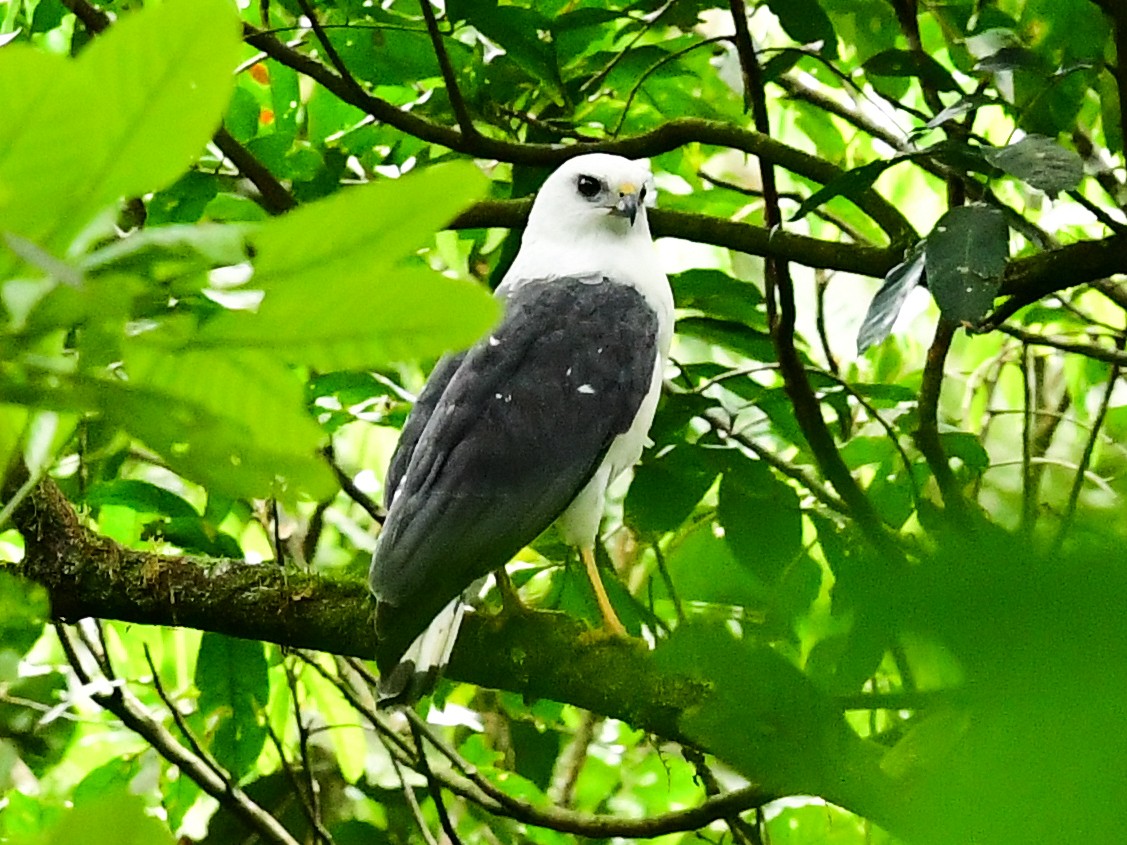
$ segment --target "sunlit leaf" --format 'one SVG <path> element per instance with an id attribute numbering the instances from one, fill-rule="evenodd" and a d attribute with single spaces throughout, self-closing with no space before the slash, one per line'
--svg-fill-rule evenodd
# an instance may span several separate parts
<path id="1" fill-rule="evenodd" d="M 871 346 L 881 343 L 888 337 L 898 315 L 909 295 L 920 283 L 923 277 L 925 262 L 924 244 L 922 242 L 910 251 L 904 262 L 893 267 L 885 277 L 885 281 L 872 300 L 858 333 L 857 342 L 858 355 L 862 353 Z"/>
<path id="2" fill-rule="evenodd" d="M 498 317 L 498 307 L 486 291 L 470 283 L 446 277 L 424 267 L 402 263 L 459 211 L 484 191 L 484 177 L 469 163 L 440 165 L 402 179 L 386 180 L 347 190 L 270 222 L 253 235 L 255 275 L 247 287 L 264 292 L 257 312 L 233 311 L 217 316 L 202 328 L 193 344 L 206 347 L 245 347 L 269 350 L 288 361 L 327 370 L 366 367 L 410 359 L 433 358 L 448 350 L 469 346 Z"/>
<path id="3" fill-rule="evenodd" d="M 231 90 L 240 47 L 235 9 L 225 0 L 174 0 L 125 16 L 75 60 L 42 53 L 21 44 L 0 52 L 0 101 L 5 102 L 5 119 L 0 127 L 0 230 L 12 231 L 53 251 L 63 246 L 106 205 L 122 197 L 140 194 L 169 185 L 200 153 L 219 122 Z"/>
<path id="4" fill-rule="evenodd" d="M 269 684 L 263 644 L 206 632 L 201 640 L 194 683 L 200 692 L 199 706 L 202 713 L 218 719 L 209 747 L 217 759 L 237 780 L 248 774 L 265 744 L 267 733 L 262 718 L 262 712 L 268 699 Z"/>
<path id="5" fill-rule="evenodd" d="M 150 814 L 141 798 L 121 790 L 116 790 L 70 809 L 41 841 L 50 845 L 68 845 L 80 841 L 89 845 L 173 845 L 175 840 L 165 824 Z"/>

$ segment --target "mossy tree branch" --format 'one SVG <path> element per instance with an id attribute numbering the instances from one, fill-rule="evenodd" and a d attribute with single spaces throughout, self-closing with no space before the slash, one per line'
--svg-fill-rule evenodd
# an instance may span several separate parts
<path id="1" fill-rule="evenodd" d="M 774 700 L 776 686 L 768 682 L 758 688 L 759 701 L 740 702 L 762 723 L 754 733 L 761 738 L 743 749 L 728 748 L 693 729 L 686 730 L 685 714 L 699 714 L 715 702 L 720 717 L 731 690 L 718 694 L 713 681 L 678 674 L 663 664 L 660 651 L 651 651 L 641 642 L 609 637 L 562 613 L 526 611 L 468 616 L 447 674 L 453 679 L 564 702 L 619 719 L 662 738 L 700 747 L 726 760 L 768 792 L 820 794 L 879 820 L 887 804 L 872 784 L 880 782 L 878 747 L 859 739 L 847 729 L 835 705 L 794 670 L 792 684 L 780 700 Z M 47 589 L 54 618 L 67 621 L 90 617 L 142 624 L 187 627 L 299 648 L 367 658 L 376 649 L 370 601 L 365 584 L 235 560 L 160 554 L 130 549 L 88 530 L 53 481 L 45 480 L 17 509 L 14 523 L 26 541 L 21 574 Z M 806 708 L 813 707 L 826 715 L 817 731 L 796 734 L 786 726 L 796 724 L 795 691 Z M 763 763 L 783 757 L 835 759 L 832 772 L 821 764 L 806 779 L 802 765 L 780 769 Z M 21 473 L 9 473 L 9 487 Z"/>

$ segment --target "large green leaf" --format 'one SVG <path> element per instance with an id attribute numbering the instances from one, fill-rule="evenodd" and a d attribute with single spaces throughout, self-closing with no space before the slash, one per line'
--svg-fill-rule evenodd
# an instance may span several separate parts
<path id="1" fill-rule="evenodd" d="M 69 845 L 79 842 L 92 845 L 172 845 L 174 838 L 166 825 L 148 812 L 143 799 L 117 788 L 105 793 L 101 797 L 71 808 L 39 841 L 48 845 Z"/>
<path id="2" fill-rule="evenodd" d="M 217 713 L 219 721 L 211 742 L 211 749 L 217 760 L 238 779 L 248 774 L 262 749 L 266 739 L 266 728 L 260 717 L 268 699 L 269 683 L 264 647 L 261 643 L 238 639 L 208 632 L 203 635 L 198 654 L 195 683 L 200 692 L 199 709 L 205 715 Z"/>
<path id="3" fill-rule="evenodd" d="M 768 791 L 804 793 L 834 772 L 834 759 L 846 747 L 837 741 L 848 735 L 840 714 L 833 711 L 801 672 L 772 650 L 736 636 L 724 624 L 693 622 L 679 626 L 654 654 L 655 662 L 669 673 L 706 681 L 711 690 L 698 704 L 682 712 L 678 724 L 690 738 L 723 754 L 726 762 L 745 775 L 756 778 Z"/>
<path id="4" fill-rule="evenodd" d="M 797 494 L 793 488 L 777 478 L 763 462 L 748 459 L 735 449 L 716 454 L 717 463 L 723 468 L 723 477 L 720 484 L 717 516 L 724 529 L 724 536 L 736 559 L 766 583 L 773 583 L 789 565 L 797 559 L 802 547 L 802 517 Z"/>
<path id="5" fill-rule="evenodd" d="M 944 316 L 956 322 L 975 323 L 988 312 L 1000 287 L 1008 254 L 1008 228 L 1004 218 L 998 210 L 982 205 L 954 207 L 942 216 L 927 239 L 925 263 L 928 285 Z"/>
<path id="6" fill-rule="evenodd" d="M 471 163 L 462 162 L 436 166 L 402 179 L 381 181 L 346 191 L 267 223 L 252 239 L 257 257 L 251 286 L 264 294 L 256 313 L 233 311 L 219 315 L 202 329 L 196 342 L 202 346 L 232 346 L 270 349 L 289 362 L 307 364 L 323 370 L 367 367 L 406 359 L 429 358 L 472 343 L 498 317 L 498 307 L 484 289 L 440 274 L 418 264 L 403 264 L 461 209 L 484 193 L 486 180 Z"/>
<path id="7" fill-rule="evenodd" d="M 625 501 L 626 521 L 645 537 L 653 537 L 678 528 L 689 516 L 711 486 L 717 475 L 717 470 L 708 464 L 701 449 L 688 445 L 681 445 L 656 455 L 651 454 L 637 467 Z"/>
<path id="8" fill-rule="evenodd" d="M 102 392 L 103 410 L 125 428 L 163 454 L 170 464 L 189 477 L 236 496 L 273 496 L 295 487 L 315 498 L 324 498 L 336 488 L 330 472 L 315 454 L 325 436 L 312 417 L 305 413 L 302 384 L 295 374 L 268 354 L 252 350 L 169 350 L 135 340 L 125 345 L 124 368 L 130 379 L 128 389 L 119 392 L 117 404 L 109 404 L 109 394 Z M 102 382 L 106 392 L 114 386 Z"/>
<path id="9" fill-rule="evenodd" d="M 226 0 L 171 0 L 124 17 L 75 60 L 43 54 L 22 45 L 13 45 L 0 54 L 0 101 L 5 103 L 5 118 L 0 126 L 0 231 L 12 231 L 53 251 L 58 251 L 104 207 L 123 196 L 137 195 L 169 185 L 199 154 L 219 123 L 233 84 L 232 72 L 241 51 L 235 7 Z"/>

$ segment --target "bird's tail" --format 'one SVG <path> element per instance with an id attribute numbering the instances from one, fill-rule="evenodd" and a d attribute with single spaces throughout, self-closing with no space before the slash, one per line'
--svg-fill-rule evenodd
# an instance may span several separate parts
<path id="1" fill-rule="evenodd" d="M 426 628 L 411 644 L 395 666 L 381 675 L 377 696 L 379 706 L 387 707 L 397 704 L 411 704 L 433 689 L 449 661 L 465 613 L 483 594 L 486 579 L 479 579 L 444 607 Z"/>

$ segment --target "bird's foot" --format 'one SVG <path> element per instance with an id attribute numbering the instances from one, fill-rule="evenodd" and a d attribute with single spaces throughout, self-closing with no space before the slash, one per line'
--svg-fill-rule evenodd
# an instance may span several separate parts
<path id="1" fill-rule="evenodd" d="M 502 605 L 497 615 L 502 617 L 519 615 L 529 612 L 529 608 L 522 601 L 516 588 L 506 570 L 502 567 L 493 574 Z"/>

